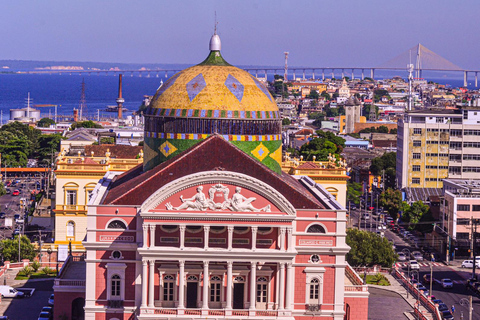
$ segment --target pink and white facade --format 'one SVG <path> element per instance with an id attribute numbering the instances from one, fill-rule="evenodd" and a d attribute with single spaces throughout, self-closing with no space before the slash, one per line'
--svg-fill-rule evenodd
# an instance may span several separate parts
<path id="1" fill-rule="evenodd" d="M 108 173 L 99 183 L 89 204 L 87 237 L 83 243 L 86 249 L 85 320 L 161 319 L 345 319 L 366 320 L 368 316 L 368 291 L 345 261 L 345 255 L 349 249 L 345 242 L 346 232 L 346 212 L 325 189 L 306 177 L 292 177 L 287 174 L 275 174 L 218 136 L 213 136 L 200 143 L 198 147 L 147 172 L 133 170 L 124 174 Z M 194 166 L 188 165 L 204 153 L 212 153 L 213 157 Z"/>

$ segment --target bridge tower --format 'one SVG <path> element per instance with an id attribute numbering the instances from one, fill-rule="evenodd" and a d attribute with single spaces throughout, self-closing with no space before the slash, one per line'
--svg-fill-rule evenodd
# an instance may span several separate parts
<path id="1" fill-rule="evenodd" d="M 285 82 L 289 79 L 287 78 L 288 76 L 288 58 L 289 52 L 284 52 L 285 58 L 284 76 L 284 80 Z"/>
<path id="2" fill-rule="evenodd" d="M 421 59 L 421 44 L 418 44 L 417 49 L 416 63 L 415 72 L 416 72 L 415 76 L 417 79 L 421 78 L 421 70 L 422 66 Z"/>
<path id="3" fill-rule="evenodd" d="M 412 110 L 412 90 L 413 74 L 414 68 L 413 64 L 408 64 L 407 67 L 409 72 L 408 81 L 408 99 L 407 110 L 410 111 Z"/>
<path id="4" fill-rule="evenodd" d="M 80 111 L 80 115 L 79 120 L 82 121 L 83 119 L 83 117 L 87 117 L 87 108 L 85 94 L 85 86 L 84 78 L 82 79 L 81 90 L 80 106 L 79 107 Z"/>

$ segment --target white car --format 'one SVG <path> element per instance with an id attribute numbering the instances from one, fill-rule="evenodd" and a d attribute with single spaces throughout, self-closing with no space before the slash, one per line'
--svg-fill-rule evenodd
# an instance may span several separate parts
<path id="1" fill-rule="evenodd" d="M 398 261 L 406 261 L 406 257 L 404 253 L 403 252 L 399 252 L 397 253 L 398 255 Z"/>
<path id="2" fill-rule="evenodd" d="M 474 264 L 473 260 L 464 260 L 461 265 L 462 268 L 473 268 L 473 262 Z M 477 260 L 476 263 L 476 268 L 480 268 L 480 260 Z"/>
<path id="3" fill-rule="evenodd" d="M 416 270 L 414 269 L 419 270 L 420 268 L 420 267 L 417 261 L 415 260 L 410 260 L 409 262 L 409 266 L 411 270 Z"/>

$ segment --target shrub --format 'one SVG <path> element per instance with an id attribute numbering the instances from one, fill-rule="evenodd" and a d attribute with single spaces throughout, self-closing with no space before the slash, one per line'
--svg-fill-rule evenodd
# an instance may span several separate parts
<path id="1" fill-rule="evenodd" d="M 31 269 L 32 268 L 34 272 L 37 272 L 39 269 L 41 265 L 40 264 L 38 261 L 34 261 L 31 265 Z"/>
<path id="2" fill-rule="evenodd" d="M 22 269 L 20 269 L 22 270 L 18 273 L 26 277 L 28 277 L 32 274 L 33 270 L 33 269 L 28 266 L 27 266 Z"/>
<path id="3" fill-rule="evenodd" d="M 42 270 L 44 274 L 45 273 L 47 275 L 48 275 L 53 272 L 53 270 L 47 266 L 48 267 L 44 267 Z"/>

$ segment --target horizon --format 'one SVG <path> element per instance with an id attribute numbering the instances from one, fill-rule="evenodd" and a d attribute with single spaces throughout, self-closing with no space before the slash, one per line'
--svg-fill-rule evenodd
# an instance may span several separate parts
<path id="1" fill-rule="evenodd" d="M 477 53 L 480 49 L 477 32 L 476 13 L 480 11 L 480 3 L 470 0 L 457 3 L 446 1 L 427 0 L 420 2 L 411 0 L 395 3 L 373 0 L 361 3 L 351 0 L 345 0 L 332 2 L 304 1 L 300 3 L 283 0 L 247 1 L 247 6 L 217 0 L 176 2 L 145 0 L 140 3 L 108 0 L 100 3 L 90 0 L 74 3 L 66 3 L 56 0 L 45 0 L 40 3 L 21 0 L 2 4 L 3 9 L 0 14 L 0 34 L 4 44 L 0 60 L 52 61 L 139 64 L 181 64 L 190 65 L 200 62 L 208 53 L 208 42 L 213 33 L 215 11 L 218 23 L 218 33 L 222 40 L 222 53 L 232 65 L 242 65 L 282 66 L 284 62 L 284 51 L 290 52 L 289 66 L 376 66 L 393 58 L 419 43 L 448 60 L 467 70 L 479 70 Z M 461 25 L 461 32 L 450 26 Z"/>

